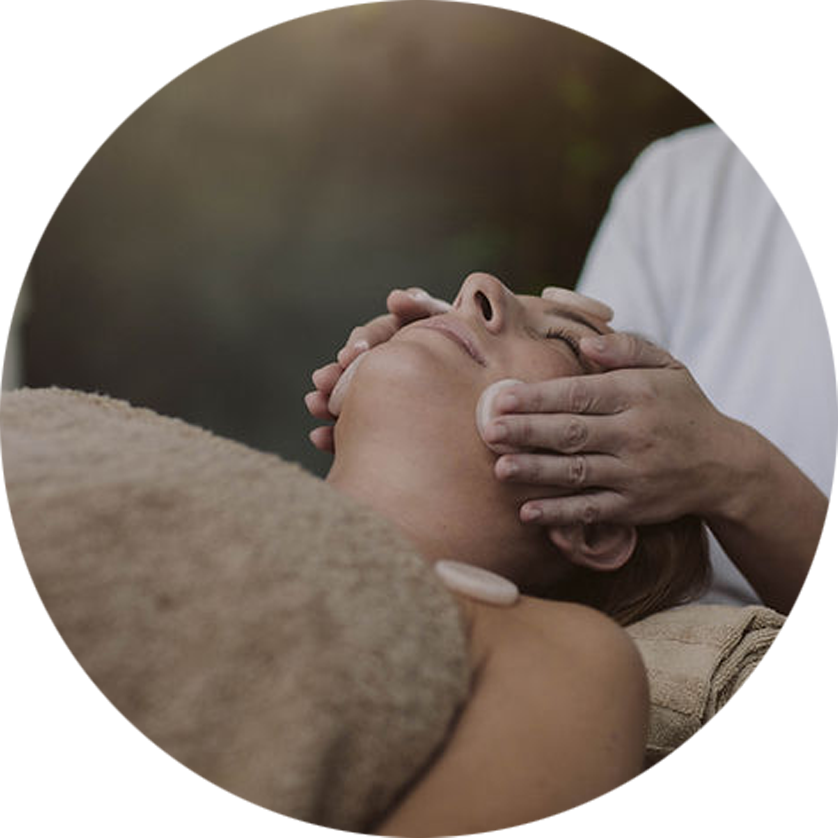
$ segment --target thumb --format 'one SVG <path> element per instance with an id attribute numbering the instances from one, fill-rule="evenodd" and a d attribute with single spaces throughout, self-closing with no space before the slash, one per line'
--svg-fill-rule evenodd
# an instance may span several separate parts
<path id="1" fill-rule="evenodd" d="M 642 337 L 632 333 L 616 332 L 595 337 L 585 337 L 580 342 L 580 348 L 585 355 L 607 369 L 630 368 L 661 368 L 682 366 L 667 351 Z"/>

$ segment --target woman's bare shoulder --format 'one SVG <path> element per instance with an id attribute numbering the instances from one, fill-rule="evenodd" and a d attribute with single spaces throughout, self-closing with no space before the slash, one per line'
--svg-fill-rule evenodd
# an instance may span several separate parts
<path id="1" fill-rule="evenodd" d="M 500 690 L 514 692 L 516 702 L 530 719 L 541 719 L 540 729 L 547 748 L 570 743 L 582 731 L 590 753 L 609 750 L 609 742 L 621 742 L 621 754 L 627 759 L 621 766 L 629 774 L 641 764 L 645 743 L 649 696 L 647 675 L 640 653 L 628 633 L 608 616 L 585 605 L 528 598 L 522 598 L 516 605 L 506 610 L 477 616 L 485 620 L 486 682 L 494 681 Z M 558 719 L 550 715 L 559 711 Z"/>
<path id="2" fill-rule="evenodd" d="M 471 602 L 468 607 L 476 688 L 512 690 L 519 707 L 529 706 L 534 714 L 546 695 L 554 707 L 560 703 L 571 716 L 601 705 L 603 716 L 611 714 L 615 725 L 626 728 L 638 726 L 647 714 L 648 685 L 645 667 L 638 650 L 627 632 L 606 615 L 584 605 L 523 597 L 514 605 L 506 608 Z M 567 735 L 557 726 L 557 735 Z M 615 704 L 614 696 L 622 696 Z"/>
<path id="3" fill-rule="evenodd" d="M 479 660 L 470 698 L 444 752 L 380 830 L 383 834 L 407 836 L 474 833 L 527 823 L 584 803 L 634 776 L 642 770 L 649 702 L 642 667 L 626 633 L 604 615 L 582 606 L 521 598 L 514 606 L 503 608 L 464 600 L 464 611 L 471 628 L 470 640 Z"/>
<path id="4" fill-rule="evenodd" d="M 541 666 L 529 676 L 536 682 L 575 683 L 574 691 L 564 693 L 569 701 L 575 696 L 584 703 L 586 695 L 619 689 L 625 703 L 619 712 L 632 713 L 641 716 L 648 711 L 649 691 L 645 665 L 639 650 L 628 632 L 609 616 L 586 605 L 525 597 L 521 597 L 517 604 L 508 609 L 481 605 L 477 610 L 475 625 L 481 634 L 483 646 L 496 665 L 524 660 L 541 661 Z"/>
<path id="5" fill-rule="evenodd" d="M 534 654 L 549 654 L 551 658 L 561 658 L 564 666 L 573 661 L 592 663 L 601 660 L 613 660 L 614 656 L 623 657 L 634 663 L 640 662 L 639 655 L 629 635 L 614 621 L 603 613 L 582 604 L 522 597 L 514 606 L 503 608 L 475 603 L 470 609 L 470 619 L 474 641 L 488 654 L 495 656 L 508 650 L 517 655 L 529 649 Z"/>

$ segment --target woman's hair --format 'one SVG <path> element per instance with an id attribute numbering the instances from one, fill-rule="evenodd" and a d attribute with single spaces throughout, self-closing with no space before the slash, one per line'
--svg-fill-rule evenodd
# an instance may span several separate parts
<path id="1" fill-rule="evenodd" d="M 580 602 L 601 610 L 622 625 L 627 625 L 662 610 L 686 603 L 698 597 L 705 590 L 710 578 L 710 567 L 706 533 L 700 518 L 685 516 L 671 522 L 637 527 L 638 542 L 631 557 L 621 568 L 614 571 L 597 571 L 581 567 L 574 567 L 570 578 L 561 583 L 560 599 Z"/>

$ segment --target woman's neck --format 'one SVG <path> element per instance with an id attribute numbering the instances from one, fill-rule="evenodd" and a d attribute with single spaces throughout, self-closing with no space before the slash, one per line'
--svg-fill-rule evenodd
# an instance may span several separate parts
<path id="1" fill-rule="evenodd" d="M 439 364 L 435 353 L 421 345 L 393 340 L 381 350 L 370 350 L 347 391 L 334 432 L 336 458 L 327 479 L 331 485 L 390 520 L 427 560 L 452 559 L 490 569 L 515 581 L 524 592 L 556 582 L 565 572 L 563 559 L 542 528 L 520 523 L 519 508 L 525 499 L 539 495 L 543 489 L 503 483 L 494 477 L 495 454 L 486 447 L 477 432 L 474 413 L 481 387 L 465 388 L 460 378 L 445 375 L 448 366 Z"/>
<path id="2" fill-rule="evenodd" d="M 413 438 L 409 447 L 388 446 L 379 437 L 374 446 L 337 446 L 338 453 L 327 480 L 332 486 L 390 520 L 427 560 L 432 561 L 446 558 L 473 564 L 495 571 L 515 581 L 524 589 L 545 585 L 545 569 L 551 583 L 561 564 L 561 560 L 541 529 L 522 525 L 516 513 L 522 499 L 515 495 L 520 491 L 501 484 L 493 475 L 494 457 L 482 446 L 465 446 L 454 453 L 447 444 L 436 449 L 432 440 L 426 445 Z"/>
<path id="3" fill-rule="evenodd" d="M 480 535 L 486 524 L 476 512 L 491 498 L 485 497 L 484 503 L 469 503 L 465 493 L 457 487 L 463 486 L 463 474 L 455 479 L 450 470 L 456 468 L 456 462 L 443 469 L 432 462 L 425 448 L 422 456 L 391 450 L 385 457 L 380 443 L 375 451 L 367 452 L 355 448 L 350 455 L 338 455 L 326 481 L 360 503 L 377 511 L 389 520 L 410 539 L 424 557 L 432 561 L 445 558 L 467 561 L 485 553 L 489 546 Z"/>

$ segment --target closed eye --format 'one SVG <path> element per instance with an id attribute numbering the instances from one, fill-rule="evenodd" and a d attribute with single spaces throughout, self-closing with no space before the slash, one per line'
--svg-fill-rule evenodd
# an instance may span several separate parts
<path id="1" fill-rule="evenodd" d="M 545 338 L 559 340 L 565 342 L 580 362 L 582 357 L 578 340 L 570 333 L 560 329 L 556 329 L 554 330 L 550 330 L 545 336 Z"/>

